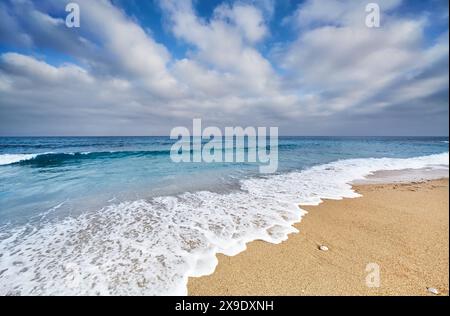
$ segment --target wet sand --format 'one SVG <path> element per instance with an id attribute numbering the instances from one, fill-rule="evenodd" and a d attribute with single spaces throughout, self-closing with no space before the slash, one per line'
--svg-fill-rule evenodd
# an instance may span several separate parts
<path id="1" fill-rule="evenodd" d="M 257 241 L 250 243 L 247 250 L 234 257 L 219 255 L 219 264 L 214 274 L 199 278 L 190 278 L 188 285 L 189 295 L 433 295 L 426 289 L 430 286 L 439 290 L 439 295 L 449 295 L 449 220 L 448 179 L 421 182 L 388 184 L 358 184 L 354 189 L 364 197 L 337 201 L 328 200 L 316 207 L 301 207 L 309 212 L 296 226 L 301 233 L 290 235 L 288 240 L 278 245 Z M 380 287 L 367 287 L 367 280 L 371 281 L 370 285 L 375 286 L 377 274 L 369 264 L 377 264 L 380 268 Z M 319 250 L 320 244 L 329 247 L 328 251 Z M 366 271 L 367 266 L 371 272 Z"/>

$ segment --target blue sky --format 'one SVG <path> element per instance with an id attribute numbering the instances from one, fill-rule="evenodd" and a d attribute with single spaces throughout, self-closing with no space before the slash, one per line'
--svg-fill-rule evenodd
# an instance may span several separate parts
<path id="1" fill-rule="evenodd" d="M 0 5 L 0 135 L 167 135 L 174 126 L 190 126 L 193 118 L 201 117 L 206 124 L 218 126 L 278 126 L 284 135 L 448 135 L 448 1 L 381 0 L 377 1 L 381 10 L 381 28 L 368 28 L 365 23 L 367 1 L 337 0 L 274 1 L 270 0 L 213 1 L 135 0 L 78 0 L 81 11 L 81 27 L 69 29 L 65 24 L 65 5 L 70 1 L 52 0 L 1 0 Z"/>

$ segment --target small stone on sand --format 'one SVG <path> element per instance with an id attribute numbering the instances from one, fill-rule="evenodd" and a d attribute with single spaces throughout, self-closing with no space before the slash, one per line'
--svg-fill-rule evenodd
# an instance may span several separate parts
<path id="1" fill-rule="evenodd" d="M 438 295 L 439 293 L 439 292 L 436 288 L 430 287 L 427 288 L 428 292 L 429 292 L 435 295 Z"/>
<path id="2" fill-rule="evenodd" d="M 329 249 L 327 246 L 323 245 L 322 244 L 319 248 L 319 250 L 324 251 L 328 251 Z"/>

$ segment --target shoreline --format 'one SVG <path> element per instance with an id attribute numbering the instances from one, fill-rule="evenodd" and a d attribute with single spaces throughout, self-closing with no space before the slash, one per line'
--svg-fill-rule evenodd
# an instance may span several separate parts
<path id="1" fill-rule="evenodd" d="M 219 264 L 212 275 L 188 279 L 188 295 L 409 295 L 433 295 L 426 289 L 431 287 L 439 290 L 439 295 L 448 295 L 449 247 L 448 230 L 448 178 L 417 182 L 354 184 L 352 188 L 363 197 L 339 200 L 326 200 L 318 206 L 300 206 L 309 213 L 298 224 L 293 225 L 301 232 L 289 235 L 288 240 L 280 244 L 272 244 L 261 241 L 255 241 L 248 244 L 245 251 L 233 257 L 218 255 Z M 372 263 L 376 263 L 380 268 L 380 287 L 367 287 L 365 280 L 369 272 L 365 270 Z M 328 247 L 328 251 L 318 250 L 321 245 Z"/>

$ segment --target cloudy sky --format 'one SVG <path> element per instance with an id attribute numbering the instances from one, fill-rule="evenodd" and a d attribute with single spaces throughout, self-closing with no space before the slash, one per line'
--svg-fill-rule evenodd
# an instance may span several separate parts
<path id="1" fill-rule="evenodd" d="M 376 1 L 334 0 L 241 0 L 237 1 L 185 0 L 76 0 L 81 10 L 81 28 L 68 28 L 65 24 L 67 0 L 0 0 L 0 135 L 168 135 L 174 126 L 192 126 L 192 118 L 203 118 L 204 125 L 227 126 L 278 126 L 283 135 L 448 135 L 449 89 L 449 21 L 447 0 L 380 0 Z M 368 2 L 377 2 L 381 9 L 381 24 L 379 28 L 368 28 L 365 23 L 366 16 L 365 7 Z"/>

